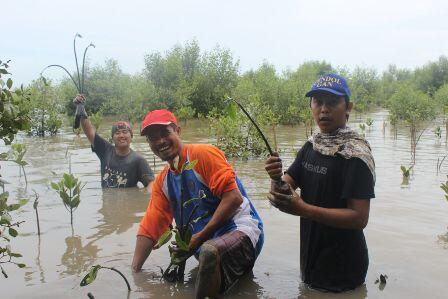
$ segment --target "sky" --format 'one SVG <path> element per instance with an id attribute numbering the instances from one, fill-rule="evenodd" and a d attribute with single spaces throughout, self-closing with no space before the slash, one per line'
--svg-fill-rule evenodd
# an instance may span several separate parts
<path id="1" fill-rule="evenodd" d="M 304 62 L 312 60 L 325 60 L 333 65 L 352 69 L 356 66 L 371 67 L 381 72 L 390 64 L 412 69 L 438 59 L 442 55 L 448 55 L 448 0 L 407 1 L 399 0 L 338 0 L 277 1 L 229 0 L 224 1 L 204 0 L 168 0 L 162 1 L 140 0 L 79 0 L 75 1 L 61 0 L 1 0 L 0 5 L 0 60 L 11 59 L 10 71 L 15 82 L 26 84 L 39 77 L 40 71 L 48 64 L 62 64 L 71 71 L 75 70 L 73 51 L 73 36 L 78 32 L 83 35 L 83 39 L 77 39 L 78 57 L 82 55 L 84 49 L 91 41 L 97 46 L 87 54 L 92 65 L 102 65 L 107 58 L 116 59 L 125 72 L 132 74 L 143 71 L 145 55 L 155 52 L 165 53 L 175 45 L 196 39 L 202 50 L 211 50 L 218 45 L 231 51 L 234 57 L 239 59 L 241 72 L 256 68 L 265 61 L 274 64 L 278 71 L 296 68 Z M 62 71 L 54 69 L 45 73 L 50 79 L 61 79 L 64 75 Z"/>

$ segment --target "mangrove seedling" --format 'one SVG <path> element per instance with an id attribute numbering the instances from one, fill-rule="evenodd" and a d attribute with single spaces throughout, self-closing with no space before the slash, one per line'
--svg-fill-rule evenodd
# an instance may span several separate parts
<path id="1" fill-rule="evenodd" d="M 442 131 L 441 132 L 441 127 L 439 126 L 437 126 L 434 131 L 435 136 L 439 139 L 441 139 Z"/>
<path id="2" fill-rule="evenodd" d="M 51 187 L 58 193 L 62 200 L 65 207 L 70 213 L 71 221 L 71 225 L 73 225 L 73 213 L 75 209 L 79 206 L 80 200 L 80 194 L 85 185 L 71 174 L 64 173 L 61 181 L 57 183 L 53 182 L 51 183 Z"/>
<path id="3" fill-rule="evenodd" d="M 8 275 L 3 267 L 3 265 L 8 263 L 13 264 L 20 268 L 24 268 L 26 264 L 15 262 L 13 259 L 22 257 L 23 256 L 19 253 L 12 252 L 9 244 L 12 238 L 16 238 L 19 232 L 15 229 L 21 225 L 25 221 L 14 222 L 10 213 L 11 212 L 17 210 L 27 202 L 25 199 L 16 204 L 8 204 L 7 201 L 9 196 L 9 192 L 4 192 L 0 194 L 0 269 L 4 277 L 8 279 Z"/>
<path id="4" fill-rule="evenodd" d="M 80 284 L 81 288 L 82 287 L 86 286 L 92 283 L 97 278 L 97 274 L 100 269 L 107 269 L 115 272 L 119 274 L 124 280 L 127 286 L 128 292 L 132 291 L 131 290 L 130 285 L 127 279 L 122 272 L 113 267 L 107 267 L 100 265 L 96 265 L 92 266 L 88 274 L 84 276 Z"/>
<path id="5" fill-rule="evenodd" d="M 85 61 L 87 50 L 91 47 L 96 47 L 92 42 L 85 48 L 82 63 L 82 68 L 80 73 L 79 66 L 77 56 L 76 43 L 76 39 L 83 37 L 78 33 L 76 33 L 73 42 L 73 48 L 75 60 L 76 70 L 76 79 L 72 76 L 68 70 L 62 65 L 56 64 L 49 65 L 42 70 L 41 74 L 47 69 L 51 67 L 57 67 L 63 69 L 68 75 L 74 84 L 79 94 L 84 94 L 85 90 L 85 85 L 84 87 L 85 79 Z M 81 112 L 84 108 L 84 104 L 78 104 L 75 115 L 75 120 L 73 128 L 75 129 L 79 128 L 81 117 Z M 45 84 L 46 81 L 44 77 L 41 77 Z"/>
<path id="6" fill-rule="evenodd" d="M 27 162 L 23 160 L 23 158 L 27 150 L 25 144 L 17 143 L 11 145 L 11 149 L 12 161 L 19 165 L 21 171 L 23 172 L 26 184 L 27 184 L 27 180 L 26 173 L 24 167 L 25 166 L 29 164 Z"/>
<path id="7" fill-rule="evenodd" d="M 409 183 L 410 171 L 412 170 L 413 166 L 413 165 L 407 168 L 405 166 L 401 165 L 400 168 L 401 169 L 403 178 L 402 179 L 402 185 L 408 185 Z"/>
<path id="8" fill-rule="evenodd" d="M 174 234 L 176 247 L 168 246 L 171 260 L 169 265 L 165 270 L 161 269 L 162 277 L 166 280 L 170 282 L 183 281 L 186 261 L 192 254 L 189 249 L 189 245 L 192 235 L 192 228 L 193 224 L 209 216 L 208 212 L 206 212 L 202 215 L 196 218 L 193 218 L 196 211 L 199 207 L 199 201 L 207 197 L 203 190 L 199 190 L 198 197 L 190 199 L 181 203 L 180 212 L 181 223 L 174 228 L 170 227 L 166 232 L 162 234 L 154 248 L 157 249 L 167 243 L 172 237 Z M 192 204 L 193 206 L 185 224 L 183 220 L 184 208 Z M 187 164 L 186 168 L 193 168 L 196 160 Z"/>
<path id="9" fill-rule="evenodd" d="M 96 131 L 98 131 L 98 130 L 103 119 L 103 116 L 101 111 L 97 111 L 99 112 L 93 113 L 91 114 L 89 118 Z"/>
<path id="10" fill-rule="evenodd" d="M 274 154 L 270 145 L 267 139 L 257 124 L 247 111 L 238 101 L 234 99 L 229 97 L 228 100 L 232 101 L 238 105 L 243 112 L 253 124 L 260 136 L 264 142 L 268 150 L 270 155 L 273 156 Z M 286 194 L 292 194 L 292 192 L 289 185 L 285 182 L 280 177 L 277 179 L 272 181 L 272 186 L 273 184 L 274 189 L 281 193 Z"/>
<path id="11" fill-rule="evenodd" d="M 362 124 L 359 124 L 359 128 L 361 129 L 361 132 L 364 136 L 365 134 L 366 125 L 364 123 L 360 123 Z"/>
<path id="12" fill-rule="evenodd" d="M 40 235 L 40 224 L 38 210 L 39 198 L 39 194 L 34 190 L 33 189 L 34 195 L 34 199 L 35 197 L 33 204 L 33 209 L 35 210 L 36 216 L 37 226 L 38 232 L 39 237 Z"/>
<path id="13" fill-rule="evenodd" d="M 400 168 L 402 172 L 403 177 L 405 178 L 409 178 L 410 176 L 410 171 L 412 170 L 413 166 L 413 165 L 407 168 L 405 166 L 401 165 Z"/>
<path id="14" fill-rule="evenodd" d="M 447 180 L 444 184 L 443 182 L 440 187 L 441 187 L 441 188 L 445 193 L 445 198 L 448 202 L 448 174 L 447 176 Z"/>
<path id="15" fill-rule="evenodd" d="M 373 119 L 371 118 L 367 118 L 366 120 L 366 124 L 370 129 L 373 124 Z"/>

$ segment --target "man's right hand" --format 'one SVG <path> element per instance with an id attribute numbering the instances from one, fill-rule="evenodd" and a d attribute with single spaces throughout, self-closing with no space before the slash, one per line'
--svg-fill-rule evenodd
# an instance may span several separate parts
<path id="1" fill-rule="evenodd" d="M 86 98 L 84 94 L 79 94 L 74 98 L 73 102 L 75 105 L 84 104 L 86 100 Z"/>
<path id="2" fill-rule="evenodd" d="M 283 176 L 282 169 L 282 161 L 279 156 L 278 153 L 274 152 L 273 154 L 269 156 L 265 162 L 265 169 L 268 174 L 272 180 L 277 181 L 281 180 L 282 174 Z"/>

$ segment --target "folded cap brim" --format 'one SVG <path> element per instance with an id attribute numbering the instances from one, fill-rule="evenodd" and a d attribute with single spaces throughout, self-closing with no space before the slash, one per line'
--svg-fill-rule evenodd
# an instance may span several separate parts
<path id="1" fill-rule="evenodd" d="M 317 94 L 322 93 L 328 93 L 341 96 L 347 96 L 347 94 L 345 93 L 336 91 L 332 89 L 326 88 L 320 88 L 312 90 L 307 93 L 306 93 L 305 97 L 310 97 Z"/>

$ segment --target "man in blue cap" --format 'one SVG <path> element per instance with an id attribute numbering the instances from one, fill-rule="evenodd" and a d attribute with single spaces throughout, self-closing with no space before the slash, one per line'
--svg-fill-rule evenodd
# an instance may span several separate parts
<path id="1" fill-rule="evenodd" d="M 374 198 L 375 166 L 369 143 L 346 125 L 353 105 L 350 101 L 350 91 L 344 78 L 335 74 L 328 74 L 319 78 L 305 96 L 310 98 L 310 106 L 313 117 L 320 131 L 312 135 L 299 151 L 295 160 L 285 173 L 282 172 L 282 163 L 278 155 L 270 156 L 266 161 L 265 168 L 272 180 L 276 180 L 280 178 L 291 186 L 292 194 L 285 194 L 275 188 L 273 183 L 268 197 L 273 206 L 286 213 L 300 216 L 300 260 L 302 280 L 313 288 L 327 291 L 340 292 L 354 289 L 364 283 L 369 263 L 367 247 L 363 232 L 368 222 L 370 203 L 370 199 Z M 299 187 L 300 193 L 294 192 Z"/>

